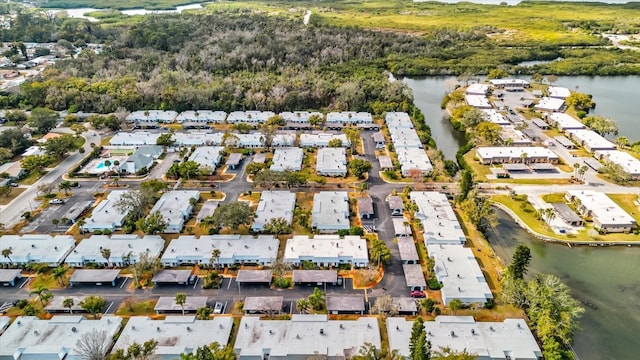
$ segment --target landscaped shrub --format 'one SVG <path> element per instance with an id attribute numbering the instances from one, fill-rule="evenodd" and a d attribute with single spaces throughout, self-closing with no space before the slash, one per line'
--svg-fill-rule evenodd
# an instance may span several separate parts
<path id="1" fill-rule="evenodd" d="M 439 282 L 436 278 L 432 277 L 428 279 L 427 284 L 430 290 L 438 290 L 442 288 L 442 283 Z"/>
<path id="2" fill-rule="evenodd" d="M 93 233 L 95 235 L 102 235 L 102 231 L 100 230 L 94 230 Z"/>
<path id="3" fill-rule="evenodd" d="M 109 235 L 113 232 L 112 231 L 108 229 L 104 229 L 102 232 L 102 235 Z"/>
<path id="4" fill-rule="evenodd" d="M 282 278 L 277 278 L 274 282 L 274 286 L 278 288 L 285 289 L 291 287 L 291 279 L 284 277 L 280 277 Z"/>
<path id="5" fill-rule="evenodd" d="M 22 300 L 18 300 L 15 305 L 17 308 L 22 309 L 28 304 L 28 300 L 24 299 L 20 299 Z"/>

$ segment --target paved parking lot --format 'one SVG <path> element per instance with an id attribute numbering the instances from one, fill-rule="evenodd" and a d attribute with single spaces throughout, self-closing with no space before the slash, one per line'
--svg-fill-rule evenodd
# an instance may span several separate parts
<path id="1" fill-rule="evenodd" d="M 80 186 L 82 187 L 73 189 L 73 196 L 68 199 L 63 205 L 49 205 L 28 224 L 21 230 L 25 233 L 33 232 L 42 233 L 65 233 L 69 226 L 65 225 L 55 225 L 51 222 L 54 218 L 59 220 L 64 217 L 73 206 L 83 202 L 94 201 L 93 193 L 91 188 L 86 187 Z"/>

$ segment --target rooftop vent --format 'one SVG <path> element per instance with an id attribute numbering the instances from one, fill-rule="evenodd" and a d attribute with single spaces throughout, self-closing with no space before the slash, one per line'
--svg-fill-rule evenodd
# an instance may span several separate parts
<path id="1" fill-rule="evenodd" d="M 76 327 L 72 327 L 71 331 L 75 333 L 76 331 L 77 333 L 77 328 Z"/>
<path id="2" fill-rule="evenodd" d="M 471 329 L 471 334 L 474 335 L 475 335 L 475 329 Z"/>
<path id="3" fill-rule="evenodd" d="M 187 325 L 186 329 L 189 333 L 192 329 L 188 326 Z"/>
<path id="4" fill-rule="evenodd" d="M 157 332 L 160 332 L 161 330 L 162 329 L 158 326 L 159 327 L 156 327 Z"/>
<path id="5" fill-rule="evenodd" d="M 35 330 L 34 333 L 34 335 L 39 335 L 39 331 Z"/>
<path id="6" fill-rule="evenodd" d="M 450 333 L 451 337 L 455 337 L 455 332 L 452 330 Z"/>
<path id="7" fill-rule="evenodd" d="M 273 335 L 274 334 L 273 330 L 270 329 L 269 332 L 269 334 Z"/>
<path id="8" fill-rule="evenodd" d="M 324 333 L 324 329 L 321 328 L 320 330 L 320 334 L 323 335 Z"/>

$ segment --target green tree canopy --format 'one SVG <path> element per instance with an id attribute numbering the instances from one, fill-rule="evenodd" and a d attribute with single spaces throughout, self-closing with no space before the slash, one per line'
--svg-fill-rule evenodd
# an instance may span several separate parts
<path id="1" fill-rule="evenodd" d="M 235 232 L 242 225 L 249 225 L 253 219 L 254 213 L 250 205 L 246 202 L 240 201 L 235 201 L 237 202 L 225 203 L 218 206 L 211 217 L 211 223 L 218 227 L 230 227 Z"/>

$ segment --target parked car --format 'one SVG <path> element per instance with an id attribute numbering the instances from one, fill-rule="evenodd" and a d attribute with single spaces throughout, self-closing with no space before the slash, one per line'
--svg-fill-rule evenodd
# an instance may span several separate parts
<path id="1" fill-rule="evenodd" d="M 213 313 L 216 314 L 221 314 L 223 310 L 223 304 L 220 302 L 216 302 L 215 306 L 214 307 Z"/>
<path id="2" fill-rule="evenodd" d="M 426 298 L 426 295 L 424 291 L 418 290 L 414 290 L 410 292 L 410 296 L 414 298 Z"/>
<path id="3" fill-rule="evenodd" d="M 197 280 L 197 275 L 191 275 L 188 280 L 188 283 L 191 284 L 195 284 Z"/>
<path id="4" fill-rule="evenodd" d="M 63 201 L 65 200 L 59 199 L 53 199 L 49 201 L 49 204 L 57 205 L 66 203 Z"/>
<path id="5" fill-rule="evenodd" d="M 19 184 L 15 182 L 11 182 L 8 184 L 12 187 L 18 187 L 19 185 Z"/>

